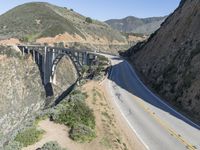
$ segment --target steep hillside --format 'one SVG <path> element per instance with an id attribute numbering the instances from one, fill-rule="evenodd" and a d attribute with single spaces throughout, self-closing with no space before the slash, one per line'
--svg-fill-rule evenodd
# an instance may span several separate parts
<path id="1" fill-rule="evenodd" d="M 36 112 L 40 112 L 44 107 L 51 103 L 76 81 L 78 77 L 74 66 L 71 61 L 68 57 L 63 57 L 56 68 L 56 85 L 53 85 L 53 91 L 54 97 L 50 102 L 46 95 L 45 90 L 42 84 L 41 78 L 38 66 L 34 63 L 30 55 L 22 56 L 20 52 L 17 51 L 12 48 L 0 46 L 0 71 L 1 69 L 0 83 L 1 86 L 0 91 L 0 148 L 8 139 L 14 135 L 19 128 L 23 128 L 22 122 L 27 122 L 26 120 L 34 116 Z"/>
<path id="2" fill-rule="evenodd" d="M 131 59 L 135 66 L 141 73 L 144 77 L 144 78 L 158 94 L 162 96 L 167 100 L 178 108 L 187 113 L 193 118 L 200 122 L 200 29 L 199 31 L 200 23 L 200 0 L 182 0 L 179 7 L 175 11 L 173 14 L 168 17 L 162 25 L 160 29 L 153 35 L 152 35 L 146 43 L 142 45 L 138 45 L 129 50 L 129 55 L 131 55 Z"/>
<path id="3" fill-rule="evenodd" d="M 62 42 L 69 43 L 75 42 L 84 43 L 88 43 L 106 45 L 123 45 L 127 44 L 126 39 L 118 32 L 114 30 L 109 26 L 105 23 L 100 22 L 83 16 L 73 11 L 73 10 L 62 7 L 55 6 L 48 3 L 36 2 L 38 3 L 29 3 L 18 6 L 15 8 L 0 16 L 0 39 L 7 39 L 12 37 L 20 39 L 23 42 L 32 42 L 36 41 L 42 43 L 48 43 L 50 44 Z"/>
<path id="4" fill-rule="evenodd" d="M 31 57 L 22 58 L 22 57 L 19 53 L 12 49 L 4 47 L 0 47 L 0 71 L 1 69 L 0 82 L 1 87 L 0 90 L 0 148 L 1 149 L 2 144 L 8 140 L 12 134 L 14 134 L 13 130 L 15 130 L 18 126 L 22 126 L 22 122 L 26 120 L 30 116 L 31 116 L 45 105 L 45 93 L 40 76 L 39 70 L 36 64 L 32 61 Z"/>
<path id="5" fill-rule="evenodd" d="M 133 17 L 134 16 L 130 16 L 122 19 L 114 19 L 108 20 L 105 22 L 115 29 L 121 32 L 132 33 L 136 33 L 149 35 L 150 34 L 157 30 L 160 26 L 160 24 L 167 18 L 165 17 L 161 17 L 143 18 L 144 19 Z"/>

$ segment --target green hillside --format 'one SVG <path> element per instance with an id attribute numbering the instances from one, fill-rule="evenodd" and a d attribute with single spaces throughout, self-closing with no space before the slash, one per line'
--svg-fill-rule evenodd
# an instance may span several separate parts
<path id="1" fill-rule="evenodd" d="M 160 26 L 160 25 L 166 18 L 166 16 L 162 17 L 158 17 L 144 18 L 139 18 L 131 16 L 121 19 L 114 19 L 108 20 L 105 22 L 115 29 L 121 32 L 130 33 L 146 34 L 148 35 L 152 33 L 157 30 Z"/>
<path id="2" fill-rule="evenodd" d="M 88 35 L 94 36 L 105 37 L 111 41 L 116 40 L 120 41 L 124 41 L 124 37 L 118 32 L 111 29 L 107 24 L 99 22 L 94 20 L 90 23 L 86 22 L 86 17 L 79 14 L 70 9 L 55 6 L 48 3 L 36 2 L 38 3 L 29 3 L 18 6 L 4 14 L 0 16 L 0 39 L 4 39 L 14 37 L 25 40 L 33 41 L 35 39 L 41 37 L 53 37 L 56 35 L 61 34 L 66 32 L 70 34 L 77 34 L 83 38 L 84 38 Z"/>

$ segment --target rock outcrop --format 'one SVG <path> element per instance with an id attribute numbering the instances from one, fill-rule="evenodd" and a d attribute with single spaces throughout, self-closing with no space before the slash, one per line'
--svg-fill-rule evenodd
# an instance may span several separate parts
<path id="1" fill-rule="evenodd" d="M 189 116 L 196 120 L 196 121 L 200 121 L 200 29 L 199 31 L 200 23 L 200 0 L 182 0 L 179 7 L 169 16 L 161 26 L 159 30 L 152 35 L 146 43 L 142 43 L 142 45 L 137 48 L 133 47 L 127 54 L 131 55 L 130 57 L 136 68 L 140 71 L 143 76 L 145 81 L 149 83 L 152 88 L 160 95 L 183 112 L 189 114 Z"/>
<path id="2" fill-rule="evenodd" d="M 25 120 L 43 107 L 45 103 L 45 91 L 41 79 L 38 67 L 32 60 L 31 56 L 27 56 L 26 58 L 22 57 L 20 53 L 13 49 L 4 47 L 0 47 L 0 71 L 1 69 L 0 82 L 1 87 L 0 90 L 0 147 L 13 133 L 12 131 L 18 127 Z"/>
<path id="3" fill-rule="evenodd" d="M 56 73 L 55 71 L 56 78 L 56 82 L 54 86 L 53 84 L 54 96 L 56 99 L 59 96 L 65 91 L 72 85 L 75 83 L 78 78 L 78 74 L 76 68 L 75 68 L 73 63 L 68 56 L 63 56 L 63 57 L 58 64 L 56 68 Z"/>

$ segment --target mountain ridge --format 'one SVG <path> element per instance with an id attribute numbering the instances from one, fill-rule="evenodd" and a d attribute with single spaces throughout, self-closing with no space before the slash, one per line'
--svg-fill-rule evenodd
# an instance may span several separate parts
<path id="1" fill-rule="evenodd" d="M 138 18 L 134 16 L 127 16 L 127 17 L 120 19 L 112 19 L 105 21 L 108 24 L 115 29 L 121 32 L 130 33 L 148 34 L 150 34 L 157 30 L 160 26 L 161 23 L 165 20 L 167 16 L 159 17 L 154 17 L 142 18 Z"/>

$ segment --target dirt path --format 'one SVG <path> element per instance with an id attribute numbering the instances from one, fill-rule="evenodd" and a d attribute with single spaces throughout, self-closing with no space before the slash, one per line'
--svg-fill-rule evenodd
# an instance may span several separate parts
<path id="1" fill-rule="evenodd" d="M 69 130 L 66 126 L 53 123 L 47 119 L 39 122 L 39 128 L 44 129 L 45 133 L 40 141 L 33 145 L 22 149 L 24 150 L 34 150 L 39 147 L 40 147 L 45 143 L 51 141 L 57 141 L 61 147 L 66 148 L 70 150 L 143 150 L 142 146 L 136 137 L 128 126 L 125 122 L 119 113 L 117 109 L 114 108 L 115 105 L 112 102 L 109 97 L 111 96 L 106 92 L 105 81 L 101 84 L 94 81 L 92 81 L 82 86 L 82 90 L 88 94 L 88 98 L 87 98 L 86 102 L 89 106 L 89 107 L 93 109 L 96 120 L 96 132 L 97 136 L 92 142 L 83 144 L 72 141 L 68 136 L 68 130 Z"/>

